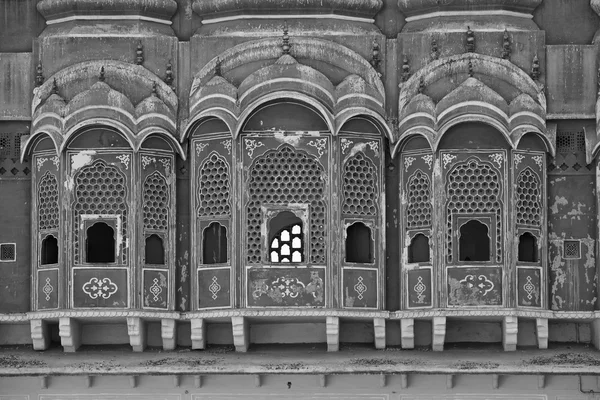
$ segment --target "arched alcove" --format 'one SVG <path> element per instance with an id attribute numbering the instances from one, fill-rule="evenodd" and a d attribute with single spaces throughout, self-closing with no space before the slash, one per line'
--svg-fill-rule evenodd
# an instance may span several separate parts
<path id="1" fill-rule="evenodd" d="M 271 102 L 264 105 L 253 112 L 247 120 L 243 127 L 243 131 L 247 132 L 280 130 L 287 131 L 329 131 L 327 123 L 319 113 L 304 103 L 287 100 L 285 101 Z"/>
<path id="2" fill-rule="evenodd" d="M 548 152 L 546 144 L 542 138 L 538 134 L 530 132 L 523 135 L 519 141 L 517 148 L 520 150 L 528 150 L 535 151 Z"/>
<path id="3" fill-rule="evenodd" d="M 411 243 L 408 250 L 408 263 L 430 262 L 430 253 L 429 238 L 423 234 L 417 234 L 412 238 Z"/>
<path id="4" fill-rule="evenodd" d="M 490 261 L 490 240 L 488 232 L 488 227 L 484 224 L 476 220 L 471 220 L 460 227 L 459 254 L 459 260 L 469 262 L 481 262 Z"/>
<path id="5" fill-rule="evenodd" d="M 464 122 L 450 127 L 443 135 L 437 149 L 488 149 L 492 148 L 503 149 L 510 149 L 511 145 L 502 133 L 492 126 L 481 122 Z"/>
<path id="6" fill-rule="evenodd" d="M 161 265 L 165 265 L 165 254 L 163 242 L 162 238 L 155 234 L 152 234 L 145 239 L 145 264 Z"/>
<path id="7" fill-rule="evenodd" d="M 519 236 L 518 257 L 518 261 L 525 262 L 538 262 L 538 255 L 537 240 L 535 236 L 528 232 L 526 232 Z"/>
<path id="8" fill-rule="evenodd" d="M 48 235 L 42 240 L 40 252 L 40 265 L 58 264 L 58 241 L 56 237 L 52 235 Z"/>
<path id="9" fill-rule="evenodd" d="M 373 245 L 371 229 L 362 222 L 356 222 L 346 228 L 346 241 L 345 245 L 346 251 L 346 262 L 353 263 L 373 263 Z"/>
<path id="10" fill-rule="evenodd" d="M 115 233 L 113 228 L 104 222 L 97 222 L 89 227 L 86 232 L 86 263 L 115 263 Z"/>
<path id="11" fill-rule="evenodd" d="M 146 149 L 155 150 L 155 149 L 168 151 L 173 152 L 174 150 L 171 144 L 164 138 L 156 134 L 152 134 L 144 139 L 143 144 L 142 142 L 141 148 Z"/>
<path id="12" fill-rule="evenodd" d="M 75 149 L 113 148 L 132 148 L 129 142 L 123 135 L 113 128 L 102 126 L 100 127 L 88 127 L 74 134 L 68 144 L 68 148 Z"/>
<path id="13" fill-rule="evenodd" d="M 213 222 L 203 231 L 202 250 L 203 257 L 202 258 L 204 264 L 218 264 L 227 262 L 227 230 L 224 226 L 217 222 Z"/>

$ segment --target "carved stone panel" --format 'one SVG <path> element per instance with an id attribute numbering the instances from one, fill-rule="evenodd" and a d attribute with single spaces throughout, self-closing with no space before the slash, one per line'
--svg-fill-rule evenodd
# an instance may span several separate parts
<path id="1" fill-rule="evenodd" d="M 447 268 L 448 306 L 501 306 L 503 302 L 502 295 L 502 267 L 473 267 L 451 268 Z"/>
<path id="2" fill-rule="evenodd" d="M 58 269 L 46 269 L 38 271 L 37 286 L 37 308 L 41 310 L 44 309 L 54 309 L 58 308 L 59 291 L 58 278 Z"/>
<path id="3" fill-rule="evenodd" d="M 157 269 L 144 269 L 143 274 L 143 308 L 150 308 L 167 309 L 169 294 L 169 271 Z"/>
<path id="4" fill-rule="evenodd" d="M 83 307 L 87 308 L 104 307 L 127 307 L 128 303 L 128 275 L 127 270 L 123 269 L 101 268 L 92 268 L 88 269 L 73 269 L 73 302 L 74 307 Z"/>
<path id="5" fill-rule="evenodd" d="M 517 287 L 518 305 L 526 307 L 541 307 L 542 302 L 541 293 L 541 269 L 537 268 L 525 268 L 519 267 L 517 274 Z"/>
<path id="6" fill-rule="evenodd" d="M 422 268 L 420 269 L 413 269 L 408 271 L 407 276 L 407 288 L 408 306 L 409 308 L 428 307 L 432 306 L 432 282 L 431 277 L 432 273 L 430 268 Z"/>
<path id="7" fill-rule="evenodd" d="M 374 269 L 355 269 L 343 268 L 343 290 L 344 306 L 350 308 L 378 308 L 378 271 Z"/>
<path id="8" fill-rule="evenodd" d="M 198 306 L 201 308 L 214 308 L 229 307 L 231 306 L 230 295 L 230 268 L 227 267 L 223 268 L 203 268 L 198 270 L 198 297 L 199 301 Z"/>
<path id="9" fill-rule="evenodd" d="M 325 280 L 325 268 L 248 268 L 247 273 L 247 304 L 252 307 L 260 306 L 275 307 L 324 307 L 326 282 Z"/>

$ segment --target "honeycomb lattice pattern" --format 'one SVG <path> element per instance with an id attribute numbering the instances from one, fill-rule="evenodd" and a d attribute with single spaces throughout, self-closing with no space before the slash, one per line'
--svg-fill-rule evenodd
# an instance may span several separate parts
<path id="1" fill-rule="evenodd" d="M 226 216 L 230 215 L 230 204 L 229 200 L 230 192 L 230 181 L 229 166 L 225 159 L 213 152 L 204 162 L 201 167 L 198 179 L 198 196 L 200 205 L 198 211 L 198 216 Z"/>
<path id="2" fill-rule="evenodd" d="M 354 215 L 377 215 L 377 210 L 376 206 L 377 198 L 377 193 L 376 170 L 372 162 L 359 152 L 348 160 L 345 165 L 344 184 L 344 196 L 343 213 Z"/>
<path id="3" fill-rule="evenodd" d="M 447 261 L 452 263 L 452 214 L 461 213 L 494 213 L 496 217 L 496 262 L 502 262 L 502 220 L 501 187 L 499 174 L 494 170 L 492 166 L 474 157 L 464 163 L 456 165 L 448 175 L 447 188 Z"/>
<path id="4" fill-rule="evenodd" d="M 74 220 L 76 225 L 79 223 L 81 215 L 90 214 L 105 214 L 120 215 L 122 218 L 122 234 L 124 239 L 126 237 L 127 225 L 126 184 L 126 180 L 116 167 L 106 164 L 103 160 L 98 160 L 92 164 L 82 168 L 75 178 L 75 191 Z M 75 258 L 76 262 L 81 263 L 81 256 L 79 246 L 79 236 L 76 231 L 74 237 Z M 122 248 L 123 262 L 126 263 L 125 252 L 125 240 L 123 240 Z"/>
<path id="5" fill-rule="evenodd" d="M 525 168 L 519 175 L 517 182 L 517 224 L 540 226 L 542 208 L 540 202 L 540 180 L 537 175 L 529 168 Z"/>
<path id="6" fill-rule="evenodd" d="M 9 133 L 0 133 L 0 157 L 10 157 L 13 153 L 12 149 L 11 136 Z"/>
<path id="7" fill-rule="evenodd" d="M 273 204 L 306 203 L 310 205 L 310 229 L 311 239 L 310 262 L 314 264 L 322 264 L 326 263 L 325 248 L 325 225 L 327 209 L 323 200 L 325 196 L 323 167 L 313 158 L 303 152 L 297 151 L 289 146 L 283 146 L 277 150 L 270 151 L 256 159 L 250 170 L 250 175 L 248 184 L 247 225 L 248 263 L 261 263 L 261 204 Z"/>
<path id="8" fill-rule="evenodd" d="M 579 240 L 565 240 L 563 243 L 563 257 L 566 259 L 577 259 L 581 258 L 580 249 L 581 248 Z"/>
<path id="9" fill-rule="evenodd" d="M 12 243 L 7 243 L 9 244 L 0 244 L 0 261 L 16 261 L 16 245 Z"/>
<path id="10" fill-rule="evenodd" d="M 49 172 L 46 172 L 38 184 L 38 229 L 42 230 L 49 229 L 58 229 L 59 225 L 59 204 L 58 183 L 56 177 Z"/>
<path id="11" fill-rule="evenodd" d="M 143 207 L 144 217 L 144 226 L 145 230 L 164 231 L 168 230 L 169 201 L 169 188 L 164 177 L 158 172 L 154 172 L 145 179 L 144 186 L 144 203 Z"/>
<path id="12" fill-rule="evenodd" d="M 407 224 L 408 228 L 414 228 L 427 227 L 431 226 L 431 217 L 432 213 L 431 198 L 431 186 L 429 176 L 420 170 L 416 170 L 409 179 L 407 189 L 408 197 L 407 220 Z"/>

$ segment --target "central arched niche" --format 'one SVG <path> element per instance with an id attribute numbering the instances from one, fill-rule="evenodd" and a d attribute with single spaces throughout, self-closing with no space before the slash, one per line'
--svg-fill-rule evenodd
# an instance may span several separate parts
<path id="1" fill-rule="evenodd" d="M 511 257 L 506 249 L 507 237 L 512 230 L 507 224 L 508 203 L 510 188 L 510 143 L 502 133 L 489 124 L 476 121 L 470 121 L 457 124 L 442 132 L 437 153 L 441 168 L 441 180 L 436 181 L 434 185 L 443 185 L 444 203 L 434 209 L 434 219 L 438 221 L 437 227 L 445 232 L 437 246 L 443 255 L 443 265 L 433 266 L 446 280 L 440 303 L 448 307 L 479 306 L 504 306 L 508 304 L 505 292 L 504 282 L 511 277 Z"/>
<path id="2" fill-rule="evenodd" d="M 320 131 L 325 132 L 329 130 L 326 122 L 323 117 L 312 108 L 304 103 L 293 101 L 284 101 L 267 103 L 253 112 L 249 117 L 243 126 L 242 131 L 247 132 L 276 131 L 304 132 L 309 131 Z"/>

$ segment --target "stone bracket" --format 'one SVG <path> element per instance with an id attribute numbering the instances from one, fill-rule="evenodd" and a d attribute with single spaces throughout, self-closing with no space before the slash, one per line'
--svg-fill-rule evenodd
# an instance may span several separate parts
<path id="1" fill-rule="evenodd" d="M 177 327 L 175 319 L 161 319 L 161 334 L 163 345 L 163 350 L 174 350 L 176 346 L 176 337 Z"/>
<path id="2" fill-rule="evenodd" d="M 375 349 L 386 349 L 386 320 L 383 318 L 374 318 L 373 323 L 374 327 L 374 331 Z"/>
<path id="3" fill-rule="evenodd" d="M 503 331 L 503 343 L 504 351 L 516 351 L 517 344 L 518 328 L 518 318 L 515 316 L 505 316 L 503 319 L 503 325 L 502 323 Z"/>
<path id="4" fill-rule="evenodd" d="M 446 330 L 446 317 L 434 317 L 432 321 L 432 351 L 443 351 L 444 347 L 445 338 Z"/>
<path id="5" fill-rule="evenodd" d="M 80 347 L 81 343 L 80 326 L 79 322 L 72 318 L 64 317 L 59 319 L 59 335 L 61 339 L 61 344 L 65 352 L 74 352 Z"/>
<path id="6" fill-rule="evenodd" d="M 340 327 L 339 317 L 326 317 L 326 327 L 327 347 L 327 351 L 332 352 L 339 351 L 339 325 Z"/>
<path id="7" fill-rule="evenodd" d="M 198 349 L 202 350 L 205 349 L 206 343 L 206 323 L 204 319 L 191 319 L 191 333 L 192 349 Z"/>
<path id="8" fill-rule="evenodd" d="M 241 352 L 247 352 L 249 345 L 249 328 L 247 319 L 244 317 L 235 316 L 231 318 L 232 323 L 232 327 L 233 339 L 236 351 Z"/>
<path id="9" fill-rule="evenodd" d="M 539 349 L 547 349 L 548 347 L 549 330 L 548 325 L 548 318 L 536 318 L 536 328 L 537 340 Z"/>
<path id="10" fill-rule="evenodd" d="M 34 350 L 45 350 L 49 347 L 50 341 L 50 336 L 47 323 L 46 321 L 37 319 L 38 320 L 30 320 L 31 337 L 33 345 Z"/>
<path id="11" fill-rule="evenodd" d="M 130 344 L 134 352 L 142 352 L 146 347 L 146 326 L 145 321 L 138 317 L 127 317 L 127 323 L 128 333 L 130 341 Z"/>
<path id="12" fill-rule="evenodd" d="M 401 333 L 401 345 L 402 349 L 414 349 L 414 319 L 410 318 L 400 319 Z"/>

